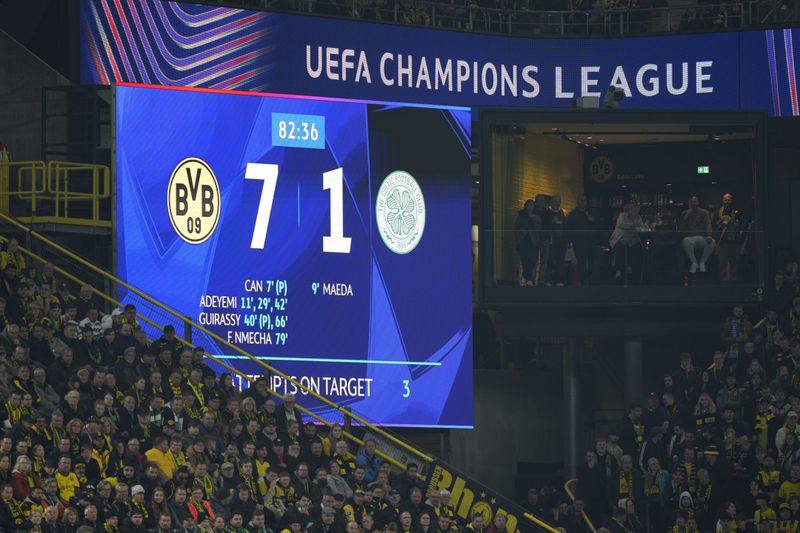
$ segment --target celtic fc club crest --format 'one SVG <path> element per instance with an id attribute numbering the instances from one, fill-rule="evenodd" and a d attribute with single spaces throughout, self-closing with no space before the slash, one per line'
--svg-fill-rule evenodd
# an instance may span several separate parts
<path id="1" fill-rule="evenodd" d="M 423 193 L 414 177 L 407 172 L 398 169 L 386 176 L 379 189 L 376 204 L 376 221 L 378 230 L 384 242 L 389 249 L 398 254 L 406 254 L 410 252 L 417 246 L 423 235 L 426 211 Z"/>

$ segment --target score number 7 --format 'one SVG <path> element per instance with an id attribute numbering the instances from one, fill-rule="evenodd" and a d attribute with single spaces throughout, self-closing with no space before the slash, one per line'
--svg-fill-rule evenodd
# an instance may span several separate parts
<path id="1" fill-rule="evenodd" d="M 263 181 L 262 189 L 250 247 L 254 249 L 264 249 L 277 183 L 279 168 L 277 164 L 248 163 L 246 168 L 245 179 Z M 338 168 L 333 170 L 323 173 L 323 190 L 330 190 L 330 235 L 323 236 L 323 253 L 341 253 L 350 254 L 351 238 L 344 236 L 343 223 L 343 168 Z"/>

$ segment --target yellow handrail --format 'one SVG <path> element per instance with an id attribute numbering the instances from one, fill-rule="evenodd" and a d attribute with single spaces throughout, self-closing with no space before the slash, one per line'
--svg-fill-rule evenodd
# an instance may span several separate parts
<path id="1" fill-rule="evenodd" d="M 576 497 L 571 487 L 577 482 L 577 479 L 569 479 L 564 484 L 565 493 L 566 492 L 574 503 L 576 499 Z M 593 533 L 597 533 L 597 530 L 592 522 L 589 517 L 585 510 L 581 511 L 582 517 L 585 522 L 590 529 Z"/>
<path id="2" fill-rule="evenodd" d="M 16 190 L 11 190 L 10 180 L 4 182 L 0 188 L 0 203 L 4 211 L 8 211 L 8 199 L 14 197 L 26 202 L 30 201 L 29 211 L 31 215 L 26 219 L 32 222 L 49 222 L 83 224 L 89 223 L 95 225 L 109 227 L 112 221 L 101 219 L 101 201 L 111 198 L 110 167 L 103 165 L 54 161 L 47 163 L 40 161 L 29 161 L 25 162 L 0 162 L 0 175 L 11 175 L 11 170 L 16 169 Z M 91 202 L 91 217 L 70 217 L 70 204 Z M 54 216 L 42 216 L 40 206 L 42 201 L 52 202 Z M 86 190 L 74 191 L 75 187 L 70 185 L 70 181 L 85 180 Z"/>
<path id="3" fill-rule="evenodd" d="M 0 162 L 0 169 L 7 170 L 10 178 L 11 169 L 16 169 L 16 178 L 17 190 L 13 191 L 10 190 L 0 191 L 0 195 L 11 197 L 18 197 L 23 200 L 32 200 L 32 208 L 37 198 L 45 194 L 47 189 L 47 169 L 45 163 L 41 161 L 33 161 L 7 162 Z M 29 178 L 30 186 L 26 185 L 26 177 Z M 3 185 L 10 188 L 10 179 L 8 182 Z M 41 183 L 41 189 L 36 185 Z"/>

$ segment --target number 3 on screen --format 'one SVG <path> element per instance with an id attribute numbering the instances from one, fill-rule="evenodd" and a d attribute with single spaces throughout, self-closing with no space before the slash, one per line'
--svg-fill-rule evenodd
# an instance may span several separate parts
<path id="1" fill-rule="evenodd" d="M 279 170 L 278 164 L 247 163 L 245 179 L 262 181 L 263 184 L 250 246 L 254 249 L 264 249 L 269 222 L 273 205 Z M 350 254 L 351 238 L 344 236 L 343 221 L 343 171 L 341 167 L 333 170 L 323 173 L 323 190 L 330 190 L 330 235 L 323 236 L 323 253 L 339 253 Z"/>
<path id="2" fill-rule="evenodd" d="M 407 398 L 409 397 L 411 393 L 409 383 L 410 385 L 410 380 L 403 380 L 403 398 Z"/>

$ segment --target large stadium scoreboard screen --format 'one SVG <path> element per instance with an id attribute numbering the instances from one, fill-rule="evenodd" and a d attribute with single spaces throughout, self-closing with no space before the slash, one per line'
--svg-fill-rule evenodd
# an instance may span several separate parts
<path id="1" fill-rule="evenodd" d="M 470 115 L 467 109 L 304 98 L 169 88 L 120 85 L 116 91 L 116 228 L 118 273 L 123 279 L 189 317 L 212 332 L 293 377 L 312 390 L 380 424 L 463 427 L 472 426 L 471 254 Z M 264 367 L 218 342 L 203 338 L 205 350 L 248 376 L 264 375 Z M 295 392 L 301 403 L 324 415 L 328 408 L 277 375 L 270 376 L 270 387 L 280 393 Z M 219 373 L 225 369 L 209 362 Z"/>

